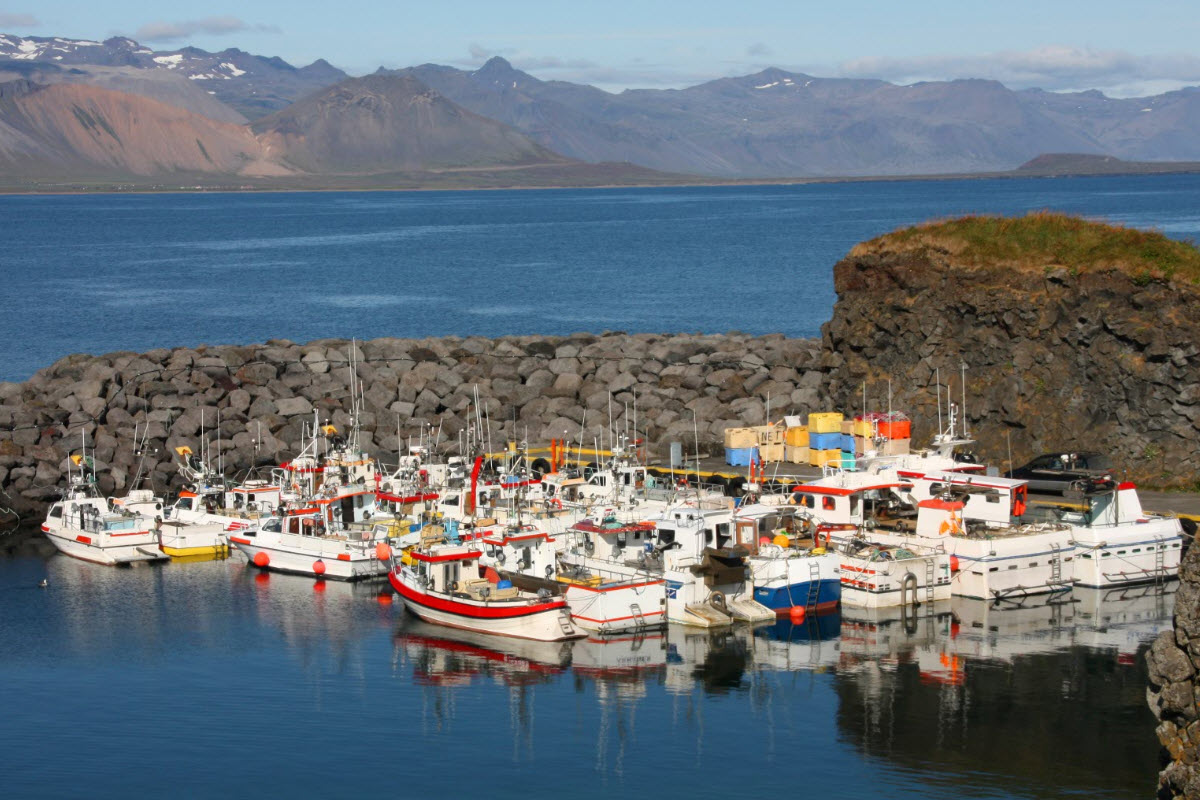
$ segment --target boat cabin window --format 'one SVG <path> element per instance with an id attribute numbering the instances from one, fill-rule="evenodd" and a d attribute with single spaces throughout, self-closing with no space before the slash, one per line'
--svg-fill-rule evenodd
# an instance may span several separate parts
<path id="1" fill-rule="evenodd" d="M 658 528 L 658 540 L 661 545 L 669 545 L 674 543 L 675 539 L 675 531 L 672 529 Z"/>
<path id="2" fill-rule="evenodd" d="M 301 522 L 300 518 L 293 517 L 288 520 L 288 532 L 290 533 L 297 534 L 301 532 L 300 524 Z"/>
<path id="3" fill-rule="evenodd" d="M 858 514 L 859 498 L 857 495 L 852 495 L 849 500 L 849 512 L 852 516 Z"/>
<path id="4" fill-rule="evenodd" d="M 49 513 L 49 517 L 57 519 L 62 517 L 63 511 L 61 505 L 55 504 L 51 509 Z"/>
<path id="5" fill-rule="evenodd" d="M 831 511 L 835 509 L 835 499 L 831 496 L 824 496 L 822 499 L 822 506 L 823 510 Z"/>
<path id="6" fill-rule="evenodd" d="M 799 496 L 799 505 L 810 509 L 815 508 L 815 498 L 812 494 L 802 493 Z"/>
<path id="7" fill-rule="evenodd" d="M 456 495 L 444 498 L 443 505 L 450 506 L 459 506 L 459 497 Z M 485 496 L 481 496 L 481 502 L 486 502 Z"/>
<path id="8" fill-rule="evenodd" d="M 521 550 L 520 566 L 524 569 L 529 569 L 532 564 L 531 547 L 526 547 Z"/>
<path id="9" fill-rule="evenodd" d="M 189 497 L 180 497 L 174 507 L 185 510 L 193 510 L 193 498 Z"/>
<path id="10" fill-rule="evenodd" d="M 281 520 L 277 519 L 271 519 L 262 526 L 262 530 L 268 532 L 280 532 L 282 527 Z"/>
<path id="11" fill-rule="evenodd" d="M 593 476 L 591 483 L 594 485 L 603 487 L 607 485 L 606 476 L 598 474 Z"/>
<path id="12" fill-rule="evenodd" d="M 714 537 L 713 530 L 705 528 L 705 541 L 706 545 L 711 545 L 713 541 L 713 535 Z"/>
<path id="13" fill-rule="evenodd" d="M 719 523 L 716 527 L 716 544 L 718 548 L 724 548 L 731 538 L 730 525 L 729 523 Z"/>

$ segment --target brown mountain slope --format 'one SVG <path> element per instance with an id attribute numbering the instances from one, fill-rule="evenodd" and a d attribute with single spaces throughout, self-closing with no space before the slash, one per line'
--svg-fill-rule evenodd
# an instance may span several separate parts
<path id="1" fill-rule="evenodd" d="M 83 170 L 105 174 L 149 175 L 184 172 L 260 175 L 287 174 L 286 169 L 264 157 L 263 150 L 251 131 L 243 126 L 216 121 L 148 98 L 84 85 L 63 84 L 37 86 L 24 81 L 0 85 L 0 171 L 21 175 L 74 175 Z"/>
<path id="2" fill-rule="evenodd" d="M 547 150 L 508 126 L 467 111 L 408 75 L 374 75 L 346 81 L 302 100 L 251 125 L 269 153 L 278 154 L 288 164 L 308 172 L 354 174 L 414 169 L 469 168 L 571 163 L 569 159 Z"/>

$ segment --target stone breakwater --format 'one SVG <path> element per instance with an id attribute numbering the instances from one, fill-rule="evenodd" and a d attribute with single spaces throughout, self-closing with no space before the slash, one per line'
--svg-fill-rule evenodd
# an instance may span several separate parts
<path id="1" fill-rule="evenodd" d="M 655 449 L 670 441 L 692 442 L 695 430 L 704 449 L 720 448 L 725 427 L 766 420 L 768 400 L 774 416 L 787 411 L 823 408 L 829 362 L 818 342 L 773 336 L 578 335 L 564 337 L 452 338 L 418 340 L 382 339 L 360 343 L 328 339 L 303 345 L 274 340 L 262 345 L 206 347 L 64 358 L 24 383 L 0 383 L 0 490 L 0 502 L 26 515 L 39 515 L 65 479 L 71 450 L 79 448 L 83 434 L 94 451 L 102 491 L 123 494 L 142 464 L 148 486 L 164 492 L 182 484 L 172 461 L 175 446 L 195 446 L 202 433 L 221 452 L 227 473 L 290 458 L 299 449 L 303 425 L 316 415 L 346 430 L 351 406 L 351 348 L 362 390 L 361 438 L 367 451 L 393 462 L 398 449 L 397 427 L 405 443 L 428 425 L 440 428 L 442 441 L 453 446 L 470 419 L 477 394 L 497 449 L 509 438 L 540 445 L 552 438 L 579 438 L 589 447 L 609 424 L 610 398 L 614 427 L 632 426 L 636 400 L 637 429 Z M 135 432 L 145 438 L 144 459 L 135 454 Z M 220 414 L 220 443 L 215 442 L 218 410 Z"/>
<path id="2" fill-rule="evenodd" d="M 1168 762 L 1160 775 L 1158 794 L 1159 798 L 1200 798 L 1200 668 L 1200 548 L 1193 544 L 1180 567 L 1180 585 L 1175 601 L 1173 629 L 1160 634 L 1147 654 L 1150 686 L 1147 691 L 1147 702 L 1159 721 L 1157 735 L 1166 752 Z"/>

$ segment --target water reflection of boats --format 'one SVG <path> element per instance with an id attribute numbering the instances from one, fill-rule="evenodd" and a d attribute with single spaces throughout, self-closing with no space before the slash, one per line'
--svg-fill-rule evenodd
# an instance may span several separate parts
<path id="1" fill-rule="evenodd" d="M 503 638 L 468 630 L 454 629 L 425 622 L 405 616 L 394 634 L 394 642 L 399 654 L 412 666 L 415 680 L 422 685 L 465 685 L 477 678 L 492 677 L 511 685 L 543 681 L 566 670 L 572 660 L 569 642 Z"/>
<path id="2" fill-rule="evenodd" d="M 1145 787 L 1156 757 L 1153 737 L 1112 735 L 1116 717 L 1144 715 L 1144 677 L 1136 662 L 1158 631 L 1169 627 L 1174 584 L 1118 590 L 1074 590 L 1070 595 L 1027 597 L 1020 602 L 1002 603 L 954 598 L 948 608 L 919 608 L 917 614 L 843 612 L 842 655 L 834 685 L 838 698 L 838 734 L 868 754 L 914 770 L 928 769 L 932 747 L 946 752 L 939 780 L 970 795 L 1058 796 L 1066 785 L 1091 796 L 1134 796 Z M 1104 753 L 1104 770 L 1094 767 L 1098 753 Z"/>

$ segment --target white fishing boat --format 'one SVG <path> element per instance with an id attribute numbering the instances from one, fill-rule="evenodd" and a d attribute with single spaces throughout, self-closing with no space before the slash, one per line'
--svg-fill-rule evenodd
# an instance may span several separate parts
<path id="1" fill-rule="evenodd" d="M 1179 518 L 1147 513 L 1143 510 L 1134 483 L 1103 483 L 1082 487 L 1075 499 L 1081 504 L 1077 507 L 1063 507 L 1039 511 L 1058 523 L 1070 525 L 1077 550 L 1074 571 L 1076 586 L 1105 589 L 1120 586 L 1177 579 L 1182 552 L 1183 530 Z"/>
<path id="2" fill-rule="evenodd" d="M 480 575 L 478 560 L 481 554 L 476 543 L 437 542 L 413 549 L 395 562 L 389 574 L 389 582 L 410 611 L 426 622 L 484 633 L 543 641 L 578 638 L 584 635 L 573 623 L 565 600 L 545 590 L 530 592 L 519 589 L 506 580 L 491 581 Z"/>
<path id="3" fill-rule="evenodd" d="M 395 526 L 387 521 L 366 525 L 342 526 L 333 519 L 328 507 L 310 506 L 267 518 L 258 525 L 229 535 L 229 542 L 245 555 L 254 566 L 274 571 L 311 576 L 315 578 L 351 581 L 383 577 L 387 574 L 392 553 L 391 538 L 396 532 Z"/>
<path id="4" fill-rule="evenodd" d="M 153 519 L 122 509 L 113 509 L 96 488 L 94 469 L 89 457 L 77 454 L 70 458 L 75 468 L 69 476 L 70 483 L 62 499 L 51 505 L 41 529 L 58 550 L 75 558 L 106 565 L 130 564 L 163 560 L 168 557 L 159 549 L 158 537 L 153 529 Z"/>
<path id="5" fill-rule="evenodd" d="M 873 608 L 931 603 L 950 599 L 952 590 L 951 557 L 943 550 L 912 544 L 903 546 L 874 543 L 865 538 L 856 537 L 840 545 L 836 554 L 839 561 L 841 582 L 841 603 L 847 607 Z"/>

